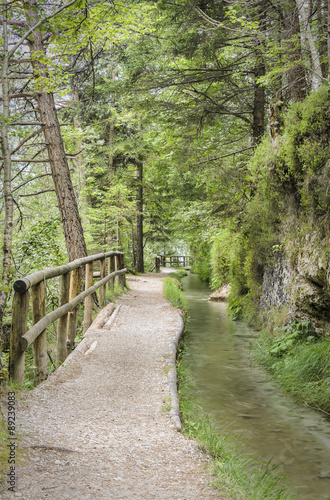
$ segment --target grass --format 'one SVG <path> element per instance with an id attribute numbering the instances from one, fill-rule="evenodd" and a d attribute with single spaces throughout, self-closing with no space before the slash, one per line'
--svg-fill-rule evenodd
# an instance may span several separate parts
<path id="1" fill-rule="evenodd" d="M 177 283 L 176 278 L 168 277 L 170 278 L 164 278 L 163 282 L 164 290 L 164 295 L 167 300 L 169 300 L 172 305 L 180 309 L 187 310 L 187 302 L 181 289 L 180 290 L 181 282 Z"/>
<path id="2" fill-rule="evenodd" d="M 172 275 L 174 274 L 180 279 L 188 275 L 188 271 L 183 268 L 177 267 L 173 268 L 178 272 L 174 273 L 170 273 L 170 275 Z"/>
<path id="3" fill-rule="evenodd" d="M 272 337 L 264 331 L 260 338 L 254 347 L 254 354 L 257 360 L 262 366 L 268 370 L 284 390 L 292 395 L 298 402 L 315 408 L 330 414 L 330 339 L 325 338 L 319 339 L 312 336 L 303 337 L 299 336 L 287 349 L 283 350 L 278 349 L 280 337 Z"/>
<path id="4" fill-rule="evenodd" d="M 177 366 L 177 372 L 179 384 L 179 394 L 180 408 L 183 418 L 183 434 L 198 441 L 200 449 L 209 455 L 211 471 L 214 478 L 213 485 L 223 493 L 229 495 L 234 500 L 291 500 L 295 498 L 289 491 L 285 478 L 271 462 L 262 463 L 246 453 L 243 449 L 243 445 L 238 443 L 234 445 L 229 441 L 230 436 L 221 435 L 204 412 L 195 402 L 196 389 L 189 372 L 181 358 Z"/>

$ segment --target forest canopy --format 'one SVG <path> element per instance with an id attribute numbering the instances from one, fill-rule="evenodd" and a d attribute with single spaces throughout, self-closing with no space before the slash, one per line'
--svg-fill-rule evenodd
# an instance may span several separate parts
<path id="1" fill-rule="evenodd" d="M 29 272 L 58 265 L 90 253 L 114 249 L 124 250 L 128 269 L 138 273 L 149 269 L 157 252 L 192 254 L 195 270 L 215 288 L 231 280 L 233 287 L 232 303 L 238 310 L 250 301 L 258 303 L 264 266 L 275 253 L 283 248 L 283 227 L 310 227 L 321 218 L 326 232 L 329 209 L 328 185 L 329 127 L 330 2 L 326 0 L 221 0 L 131 1 L 75 0 L 54 3 L 47 0 L 1 0 L 1 198 L 0 202 L 1 242 L 0 333 L 4 342 L 11 306 L 13 281 Z"/>

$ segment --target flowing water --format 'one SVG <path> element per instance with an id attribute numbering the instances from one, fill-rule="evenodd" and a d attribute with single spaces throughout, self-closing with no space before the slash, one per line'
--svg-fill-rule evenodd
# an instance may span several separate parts
<path id="1" fill-rule="evenodd" d="M 293 491 L 299 499 L 321 500 L 330 499 L 330 419 L 322 414 L 296 404 L 290 397 L 282 393 L 268 378 L 264 371 L 251 365 L 248 353 L 248 347 L 252 337 L 257 335 L 242 322 L 234 322 L 228 317 L 225 304 L 207 301 L 210 292 L 208 287 L 192 274 L 183 279 L 184 292 L 188 302 L 190 320 L 187 347 L 190 369 L 199 390 L 198 402 L 210 416 L 220 430 L 237 437 L 245 443 L 245 448 L 259 458 L 270 459 L 279 466 L 289 478 Z"/>

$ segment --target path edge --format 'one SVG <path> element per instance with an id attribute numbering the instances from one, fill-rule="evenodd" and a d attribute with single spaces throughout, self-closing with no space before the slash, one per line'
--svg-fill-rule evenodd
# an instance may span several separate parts
<path id="1" fill-rule="evenodd" d="M 178 392 L 177 382 L 176 365 L 177 352 L 178 348 L 179 341 L 185 329 L 185 325 L 182 317 L 179 313 L 179 325 L 176 332 L 175 337 L 171 341 L 168 348 L 168 356 L 169 354 L 168 365 L 169 369 L 168 374 L 169 388 L 171 403 L 170 417 L 177 431 L 181 431 L 182 429 L 180 414 Z"/>

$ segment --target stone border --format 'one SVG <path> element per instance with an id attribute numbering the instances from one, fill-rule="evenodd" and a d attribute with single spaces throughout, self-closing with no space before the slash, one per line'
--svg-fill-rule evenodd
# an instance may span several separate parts
<path id="1" fill-rule="evenodd" d="M 168 348 L 169 357 L 168 364 L 169 370 L 168 375 L 171 403 L 170 417 L 177 431 L 181 431 L 182 427 L 179 412 L 179 403 L 177 387 L 176 362 L 176 358 L 179 341 L 183 332 L 185 327 L 183 319 L 180 314 L 179 319 L 179 325 L 175 337 L 171 341 Z"/>

